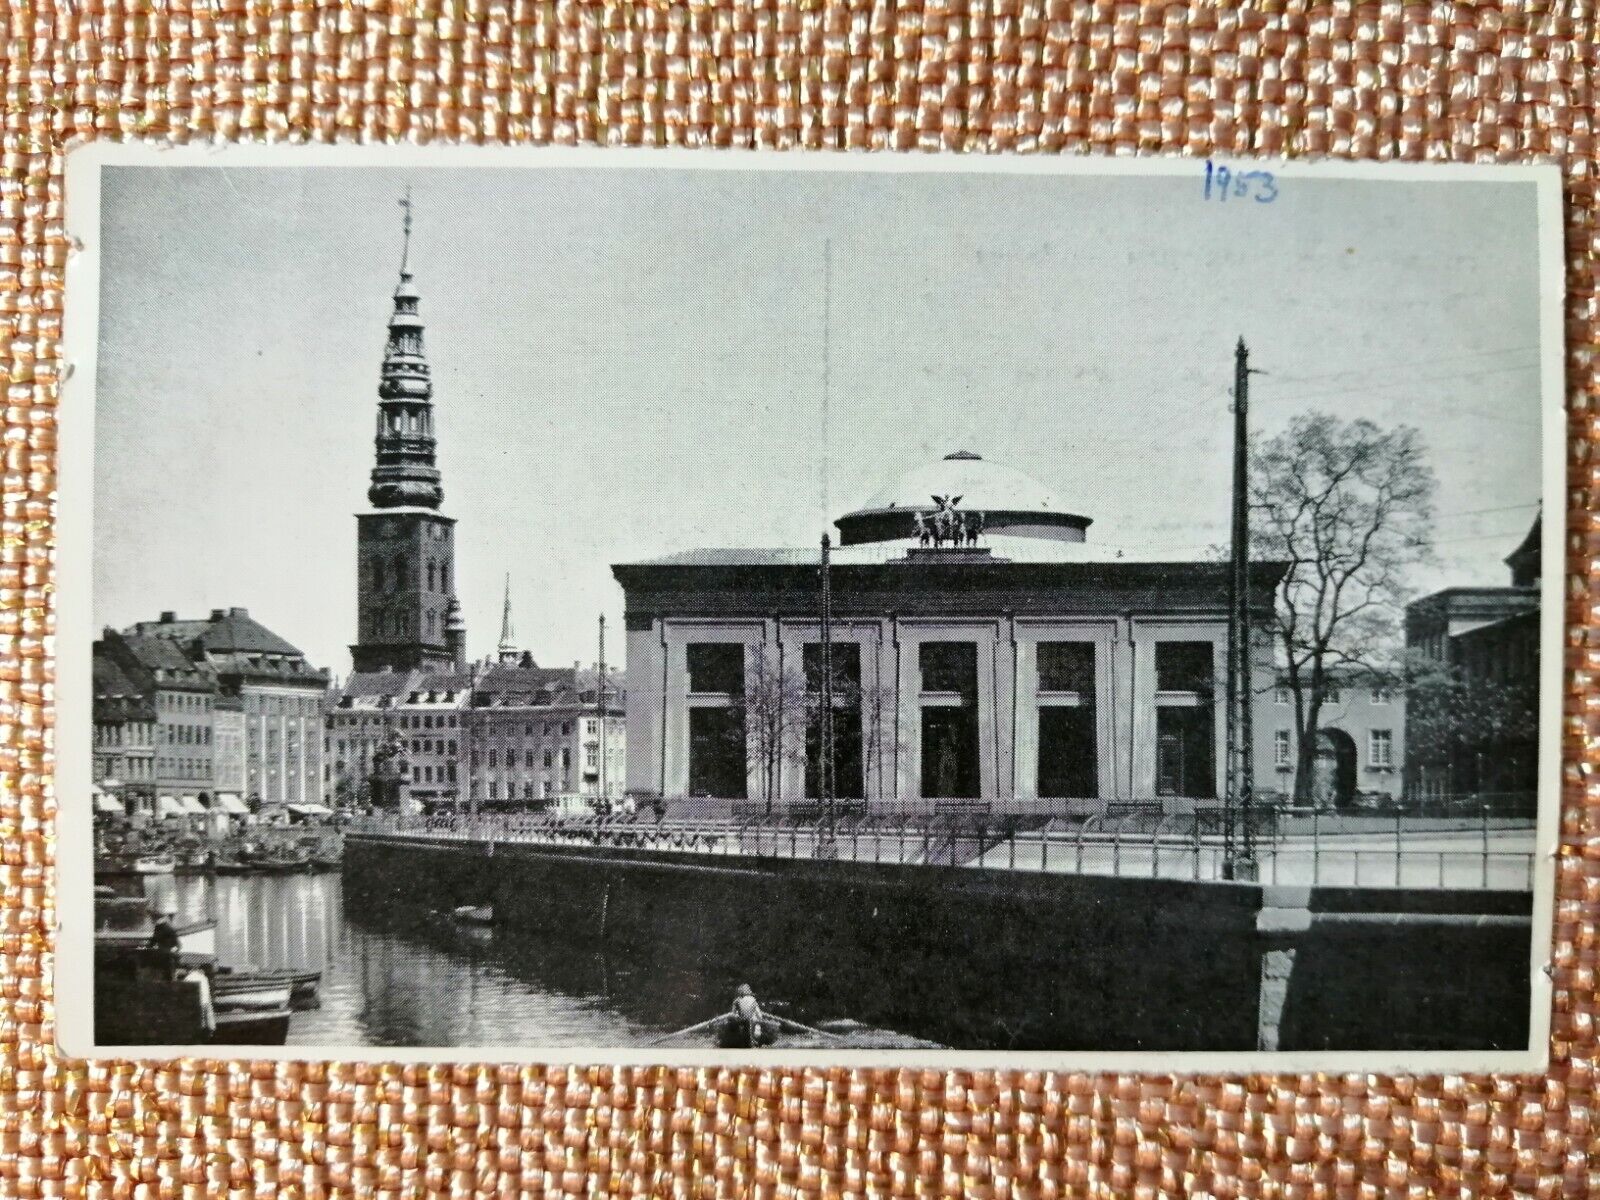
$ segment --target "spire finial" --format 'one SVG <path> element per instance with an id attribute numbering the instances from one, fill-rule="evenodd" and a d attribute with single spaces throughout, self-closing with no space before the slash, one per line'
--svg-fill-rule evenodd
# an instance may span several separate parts
<path id="1" fill-rule="evenodd" d="M 516 659 L 515 635 L 513 629 L 510 586 L 510 575 L 508 570 L 505 580 L 502 626 L 498 649 L 502 663 Z"/>
<path id="2" fill-rule="evenodd" d="M 412 211 L 411 188 L 408 183 L 405 195 L 399 202 L 400 207 L 404 210 L 403 223 L 403 249 L 402 253 L 401 274 L 404 275 L 408 273 L 409 243 L 412 227 Z"/>

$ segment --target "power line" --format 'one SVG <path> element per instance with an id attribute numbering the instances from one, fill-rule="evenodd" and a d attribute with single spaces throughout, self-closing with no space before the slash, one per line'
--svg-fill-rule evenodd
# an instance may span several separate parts
<path id="1" fill-rule="evenodd" d="M 1461 359 L 1540 350 L 1538 344 L 1487 350 L 1463 351 L 1455 354 L 1380 364 L 1303 376 L 1279 375 L 1280 380 L 1295 384 L 1350 375 L 1387 373 L 1395 369 L 1438 362 L 1455 362 Z"/>
<path id="2" fill-rule="evenodd" d="M 1539 507 L 1541 503 L 1540 501 L 1525 502 L 1525 503 L 1473 510 L 1462 510 L 1450 512 L 1435 513 L 1436 518 L 1447 518 L 1471 516 L 1513 511 Z"/>
<path id="3" fill-rule="evenodd" d="M 1525 535 L 1527 531 L 1519 529 L 1507 532 L 1457 536 L 1449 538 L 1434 539 L 1434 544 L 1449 544 L 1459 542 L 1500 539 L 1514 539 Z"/>
<path id="4" fill-rule="evenodd" d="M 1303 393 L 1274 394 L 1273 401 L 1302 400 L 1330 396 L 1346 395 L 1356 392 L 1382 392 L 1424 384 L 1462 379 L 1473 379 L 1512 372 L 1536 370 L 1540 364 L 1520 364 L 1502 367 L 1488 368 L 1470 372 L 1450 373 L 1398 381 L 1388 384 L 1356 385 Z"/>

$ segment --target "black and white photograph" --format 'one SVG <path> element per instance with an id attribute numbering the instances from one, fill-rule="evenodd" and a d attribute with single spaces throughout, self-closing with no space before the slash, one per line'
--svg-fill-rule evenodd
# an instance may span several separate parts
<path id="1" fill-rule="evenodd" d="M 88 147 L 68 160 L 68 362 L 60 431 L 58 1038 L 71 1054 L 932 1065 L 1435 1071 L 1536 1069 L 1545 1061 L 1559 772 L 1564 440 L 1560 184 L 1555 168 L 634 151 Z"/>

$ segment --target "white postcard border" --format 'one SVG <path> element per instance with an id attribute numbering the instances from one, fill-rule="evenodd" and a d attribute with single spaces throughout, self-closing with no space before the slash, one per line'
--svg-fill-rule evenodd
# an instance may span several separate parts
<path id="1" fill-rule="evenodd" d="M 1254 160 L 1218 155 L 1219 164 L 1271 170 L 1277 177 L 1399 181 L 1534 183 L 1539 193 L 1541 415 L 1543 420 L 1543 557 L 1557 568 L 1544 572 L 1541 588 L 1540 770 L 1530 957 L 1530 1044 L 1523 1050 L 1439 1052 L 1043 1052 L 888 1050 L 809 1051 L 515 1046 L 390 1047 L 310 1045 L 97 1046 L 93 1039 L 93 899 L 91 646 L 95 636 L 92 605 L 93 419 L 99 319 L 100 176 L 103 168 L 125 166 L 185 168 L 570 169 L 1012 174 L 1017 175 L 1194 176 L 1198 187 L 1206 162 L 1191 158 L 920 155 L 889 153 L 541 147 L 93 143 L 70 150 L 65 173 L 66 230 L 72 243 L 66 268 L 63 381 L 57 406 L 58 456 L 55 567 L 55 701 L 56 928 L 54 996 L 57 1045 L 68 1058 L 412 1062 L 494 1062 L 789 1067 L 894 1067 L 953 1069 L 1238 1073 L 1418 1074 L 1543 1071 L 1547 1067 L 1553 990 L 1549 974 L 1559 836 L 1564 651 L 1567 416 L 1565 409 L 1564 285 L 1565 262 L 1560 171 L 1551 165 Z"/>

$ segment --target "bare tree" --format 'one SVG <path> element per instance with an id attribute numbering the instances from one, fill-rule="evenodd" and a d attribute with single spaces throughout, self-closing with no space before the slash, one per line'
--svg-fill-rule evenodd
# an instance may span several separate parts
<path id="1" fill-rule="evenodd" d="M 898 801 L 898 783 L 894 776 L 895 765 L 903 745 L 899 735 L 896 691 L 892 686 L 863 684 L 854 698 L 859 705 L 862 728 L 862 751 L 865 789 L 870 795 L 874 778 L 879 788 L 887 790 L 887 797 L 880 791 L 879 800 Z"/>
<path id="2" fill-rule="evenodd" d="M 1418 432 L 1407 425 L 1386 430 L 1367 420 L 1342 421 L 1328 414 L 1312 412 L 1295 417 L 1284 432 L 1254 447 L 1251 466 L 1252 550 L 1256 557 L 1288 563 L 1276 599 L 1274 632 L 1294 706 L 1297 741 L 1295 800 L 1302 803 L 1311 797 L 1321 707 L 1337 672 L 1351 667 L 1384 681 L 1398 672 L 1407 571 L 1430 556 L 1435 479 Z"/>
<path id="3" fill-rule="evenodd" d="M 743 710 L 745 748 L 756 767 L 761 800 L 770 812 L 780 795 L 784 768 L 791 763 L 805 763 L 808 700 L 803 676 L 792 670 L 784 670 L 777 655 L 769 655 L 764 647 L 757 647 L 753 662 L 746 674 L 744 694 L 740 702 Z"/>

